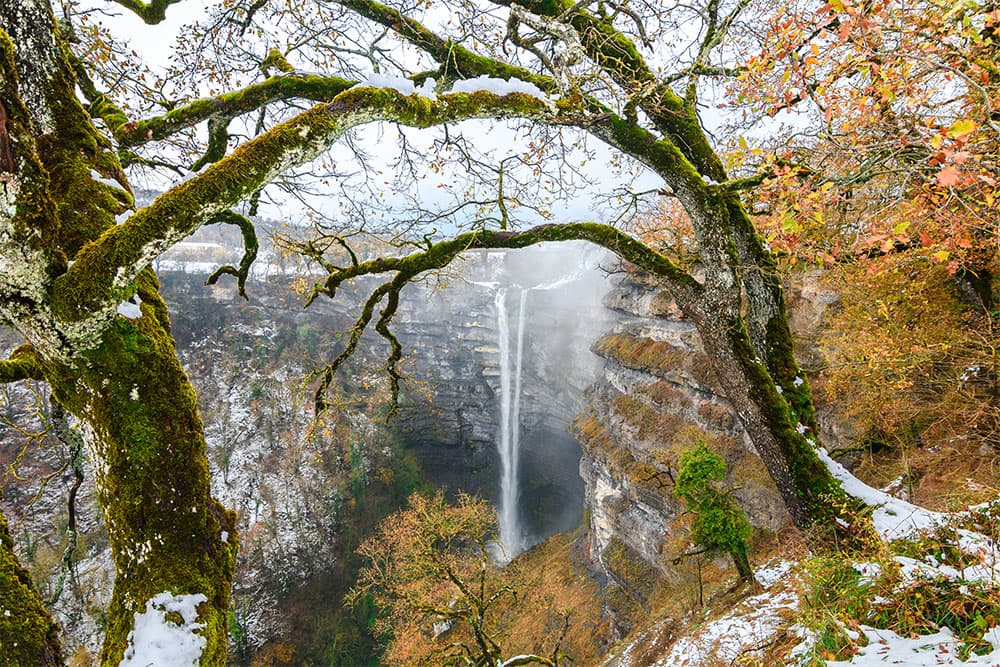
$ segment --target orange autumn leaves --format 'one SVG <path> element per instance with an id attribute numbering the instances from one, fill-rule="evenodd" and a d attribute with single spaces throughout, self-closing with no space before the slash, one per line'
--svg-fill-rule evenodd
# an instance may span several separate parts
<path id="1" fill-rule="evenodd" d="M 748 196 L 748 203 L 772 248 L 793 258 L 831 264 L 846 253 L 890 252 L 901 247 L 923 247 L 929 259 L 947 265 L 950 270 L 982 268 L 994 258 L 997 220 L 1000 84 L 994 44 L 998 10 L 977 2 L 866 3 L 862 5 L 836 0 L 817 9 L 809 3 L 788 3 L 766 18 L 767 31 L 761 36 L 759 53 L 746 62 L 741 77 L 731 85 L 732 104 L 756 117 L 787 121 L 782 133 L 750 145 L 742 134 L 731 142 L 734 170 L 766 172 L 769 177 Z"/>

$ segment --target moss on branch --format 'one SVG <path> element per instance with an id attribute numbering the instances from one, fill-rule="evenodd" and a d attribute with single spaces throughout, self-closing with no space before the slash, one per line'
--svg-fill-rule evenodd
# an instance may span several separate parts
<path id="1" fill-rule="evenodd" d="M 400 257 L 382 257 L 366 261 L 353 266 L 334 270 L 324 284 L 317 288 L 316 293 L 324 293 L 333 298 L 338 287 L 346 280 L 365 275 L 373 275 L 388 272 L 400 272 L 415 275 L 447 266 L 461 252 L 472 249 L 501 248 L 523 248 L 547 241 L 586 240 L 609 250 L 658 278 L 673 292 L 681 292 L 690 299 L 700 293 L 702 287 L 689 274 L 666 257 L 613 226 L 599 223 L 581 222 L 579 223 L 547 224 L 516 232 L 507 231 L 479 230 L 462 234 L 450 239 L 431 244 L 427 250 Z"/>
<path id="2" fill-rule="evenodd" d="M 245 288 L 250 269 L 257 256 L 259 245 L 255 227 L 249 219 L 231 210 L 220 212 L 210 223 L 224 223 L 237 226 L 240 230 L 243 238 L 244 252 L 238 268 L 228 265 L 221 266 L 212 273 L 206 281 L 205 285 L 214 285 L 222 275 L 231 275 L 237 278 L 238 292 L 244 299 L 248 299 Z"/>
<path id="3" fill-rule="evenodd" d="M 387 303 L 376 325 L 376 330 L 391 346 L 385 369 L 390 377 L 392 396 L 389 418 L 395 414 L 401 376 L 397 365 L 403 353 L 399 342 L 388 328 L 398 306 L 399 293 L 408 282 L 422 273 L 443 268 L 466 250 L 492 248 L 522 248 L 546 241 L 586 240 L 606 248 L 657 277 L 680 299 L 696 299 L 702 287 L 685 271 L 638 240 L 611 226 L 597 223 L 542 224 L 522 232 L 479 230 L 434 243 L 429 242 L 427 249 L 401 257 L 381 257 L 363 262 L 353 261 L 351 267 L 334 267 L 321 256 L 313 256 L 330 274 L 326 281 L 315 286 L 306 303 L 310 304 L 322 293 L 333 299 L 340 285 L 348 280 L 362 276 L 396 273 L 391 279 L 374 290 L 364 304 L 361 314 L 351 329 L 347 344 L 338 356 L 319 373 L 322 378 L 315 394 L 316 412 L 322 412 L 327 406 L 325 395 L 338 368 L 349 358 L 372 319 L 375 307 L 385 298 Z"/>
<path id="4" fill-rule="evenodd" d="M 487 91 L 444 95 L 435 100 L 382 88 L 354 87 L 336 96 L 330 103 L 317 105 L 244 144 L 200 174 L 168 191 L 120 225 L 111 228 L 77 254 L 74 264 L 55 281 L 51 302 L 58 317 L 69 322 L 82 321 L 128 296 L 130 284 L 139 271 L 161 253 L 219 213 L 245 199 L 290 166 L 306 163 L 337 141 L 348 129 L 365 123 L 388 120 L 419 128 L 472 118 L 528 117 L 553 123 L 557 116 L 546 101 L 519 92 L 501 96 Z"/>
<path id="5" fill-rule="evenodd" d="M 122 148 L 132 148 L 150 141 L 161 140 L 177 132 L 214 117 L 233 117 L 256 110 L 270 103 L 282 100 L 303 99 L 318 102 L 329 101 L 357 83 L 343 78 L 300 74 L 280 74 L 239 90 L 209 98 L 202 98 L 176 108 L 163 115 L 132 122 L 106 96 L 93 100 L 90 107 L 92 115 L 104 119 Z"/>
<path id="6" fill-rule="evenodd" d="M 28 379 L 43 380 L 43 372 L 37 355 L 33 347 L 29 343 L 16 348 L 7 360 L 0 362 L 0 382 L 6 383 Z"/>
<path id="7" fill-rule="evenodd" d="M 558 86 L 553 78 L 535 73 L 528 69 L 482 56 L 457 43 L 442 38 L 418 21 L 394 8 L 372 0 L 338 0 L 340 4 L 370 20 L 394 31 L 408 41 L 426 52 L 440 64 L 440 71 L 434 74 L 446 81 L 484 75 L 503 79 L 517 78 L 534 84 L 548 93 L 558 92 Z"/>
<path id="8" fill-rule="evenodd" d="M 162 22 L 165 18 L 166 9 L 171 5 L 181 0 L 152 0 L 148 3 L 144 3 L 139 0 L 111 0 L 114 2 L 130 10 L 143 20 L 147 24 L 154 25 Z"/>

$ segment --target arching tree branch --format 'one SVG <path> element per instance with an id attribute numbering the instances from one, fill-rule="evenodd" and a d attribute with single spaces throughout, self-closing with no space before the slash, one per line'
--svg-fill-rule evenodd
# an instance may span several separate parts
<path id="1" fill-rule="evenodd" d="M 68 321 L 83 321 L 105 311 L 126 296 L 136 275 L 156 257 L 222 211 L 234 206 L 290 167 L 308 162 L 330 146 L 352 127 L 379 120 L 390 120 L 418 128 L 472 118 L 526 117 L 545 122 L 557 122 L 560 116 L 549 102 L 518 92 L 501 96 L 488 91 L 443 95 L 435 100 L 400 93 L 394 90 L 357 87 L 342 92 L 329 103 L 318 105 L 277 126 L 245 144 L 197 176 L 171 189 L 120 225 L 109 229 L 79 252 L 67 272 L 55 280 L 52 302 L 59 317 Z M 567 115 L 564 122 L 572 122 L 573 116 Z"/>
<path id="2" fill-rule="evenodd" d="M 283 100 L 302 99 L 318 102 L 329 101 L 358 82 L 342 78 L 293 73 L 275 75 L 239 90 L 209 98 L 202 98 L 173 109 L 165 114 L 137 121 L 130 121 L 126 114 L 105 95 L 100 94 L 95 88 L 83 88 L 90 101 L 90 114 L 105 121 L 121 148 L 133 148 L 151 141 L 161 140 L 177 132 L 214 117 L 233 117 L 256 110 L 272 102 Z"/>
<path id="3" fill-rule="evenodd" d="M 373 290 L 354 325 L 345 348 L 321 373 L 322 378 L 315 396 L 317 414 L 326 408 L 325 395 L 337 370 L 352 354 L 371 320 L 376 306 L 386 297 L 387 303 L 376 325 L 377 332 L 389 342 L 391 350 L 385 368 L 390 376 L 392 395 L 389 417 L 396 413 L 400 378 L 398 363 L 402 354 L 401 346 L 388 327 L 397 309 L 399 293 L 408 282 L 423 273 L 444 268 L 465 250 L 493 248 L 523 248 L 547 241 L 586 240 L 605 248 L 658 278 L 677 299 L 692 302 L 700 298 L 703 288 L 693 277 L 666 257 L 615 227 L 597 223 L 548 224 L 517 232 L 505 231 L 479 230 L 429 244 L 427 249 L 401 257 L 382 257 L 362 262 L 354 262 L 348 267 L 338 267 L 314 257 L 330 274 L 324 282 L 315 285 L 307 301 L 308 306 L 321 294 L 334 298 L 339 287 L 346 281 L 364 276 L 395 273 L 392 279 Z"/>

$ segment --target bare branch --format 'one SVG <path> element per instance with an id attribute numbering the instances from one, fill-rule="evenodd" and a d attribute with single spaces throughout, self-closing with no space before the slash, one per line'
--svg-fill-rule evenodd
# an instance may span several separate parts
<path id="1" fill-rule="evenodd" d="M 244 246 L 244 253 L 238 268 L 227 265 L 221 266 L 212 273 L 206 281 L 205 285 L 214 285 L 223 274 L 236 276 L 239 294 L 246 300 L 248 300 L 245 288 L 250 269 L 257 256 L 259 246 L 255 227 L 249 219 L 231 210 L 227 210 L 220 213 L 207 224 L 222 223 L 235 225 L 241 230 Z"/>

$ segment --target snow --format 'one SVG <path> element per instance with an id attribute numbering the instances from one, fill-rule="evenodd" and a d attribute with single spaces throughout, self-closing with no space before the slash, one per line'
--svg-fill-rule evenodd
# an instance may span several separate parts
<path id="1" fill-rule="evenodd" d="M 862 626 L 862 631 L 869 643 L 848 661 L 827 661 L 828 667 L 854 666 L 865 667 L 890 664 L 917 667 L 945 665 L 1000 665 L 1000 629 L 993 627 L 984 634 L 984 639 L 994 647 L 990 654 L 982 656 L 970 655 L 967 661 L 958 660 L 960 641 L 948 627 L 942 627 L 935 633 L 921 636 L 903 637 L 889 630 Z M 818 449 L 821 459 L 848 494 L 873 507 L 872 522 L 879 535 L 887 542 L 915 537 L 945 524 L 957 516 L 931 511 L 914 505 L 866 485 L 829 457 L 825 450 Z M 978 556 L 979 562 L 960 569 L 940 562 L 930 554 L 922 560 L 895 555 L 904 582 L 926 579 L 941 579 L 994 586 L 1000 581 L 1000 553 L 998 545 L 984 535 L 965 529 L 957 529 L 957 546 L 966 554 Z M 853 567 L 867 579 L 878 577 L 880 565 L 869 563 L 854 563 Z"/>
<path id="2" fill-rule="evenodd" d="M 427 78 L 421 86 L 417 88 L 412 80 L 400 77 L 377 74 L 372 74 L 364 81 L 357 85 L 364 87 L 387 88 L 395 90 L 405 95 L 418 94 L 433 100 L 437 99 L 435 91 L 436 81 L 432 78 Z"/>
<path id="3" fill-rule="evenodd" d="M 697 665 L 722 664 L 733 664 L 738 657 L 753 652 L 755 648 L 768 645 L 776 634 L 787 622 L 784 617 L 789 611 L 798 608 L 799 596 L 794 590 L 784 590 L 779 592 L 769 591 L 746 599 L 741 605 L 742 609 L 738 612 L 706 623 L 693 634 L 679 639 L 664 658 L 654 663 L 658 667 L 693 667 Z"/>
<path id="4" fill-rule="evenodd" d="M 848 661 L 827 661 L 827 667 L 880 667 L 884 665 L 905 665 L 909 667 L 938 667 L 943 665 L 995 667 L 1000 661 L 1000 629 L 994 627 L 984 635 L 984 639 L 992 645 L 993 649 L 989 654 L 982 656 L 972 655 L 965 661 L 959 659 L 959 647 L 961 640 L 949 629 L 945 627 L 933 634 L 907 638 L 890 631 L 861 626 L 861 630 L 868 640 L 868 645 L 862 648 Z"/>
<path id="5" fill-rule="evenodd" d="M 118 314 L 130 319 L 136 319 L 141 317 L 141 311 L 139 305 L 128 300 L 127 300 L 120 303 L 117 308 L 117 312 Z M 139 297 L 137 296 L 134 298 L 139 302 Z"/>
<path id="6" fill-rule="evenodd" d="M 508 80 L 483 76 L 457 81 L 449 92 L 454 93 L 471 93 L 481 91 L 491 92 L 497 95 L 502 96 L 513 93 L 524 93 L 545 100 L 549 97 L 534 84 L 513 77 Z M 403 77 L 372 74 L 357 85 L 365 87 L 384 88 L 392 89 L 404 95 L 417 94 L 433 100 L 437 99 L 435 88 L 437 82 L 432 78 L 426 79 L 422 85 L 417 87 L 412 80 Z"/>
<path id="7" fill-rule="evenodd" d="M 831 473 L 841 484 L 845 492 L 851 496 L 859 499 L 867 505 L 875 508 L 871 518 L 875 528 L 885 541 L 891 541 L 908 538 L 932 529 L 945 523 L 947 515 L 925 509 L 896 498 L 863 483 L 830 457 L 824 449 L 818 449 L 818 454 Z"/>
<path id="8" fill-rule="evenodd" d="M 887 542 L 914 537 L 932 530 L 947 523 L 952 515 L 936 512 L 922 508 L 864 484 L 831 458 L 824 449 L 818 449 L 818 455 L 848 494 L 875 508 L 871 518 L 876 531 Z M 983 535 L 966 529 L 957 529 L 958 547 L 963 553 L 980 557 L 981 563 L 959 570 L 938 564 L 934 565 L 939 576 L 960 580 L 997 584 L 1000 580 L 1000 546 Z"/>
<path id="9" fill-rule="evenodd" d="M 483 76 L 457 81 L 452 88 L 451 93 L 470 93 L 480 91 L 487 91 L 502 96 L 513 93 L 524 93 L 544 100 L 548 98 L 543 91 L 533 84 L 514 77 L 508 80 Z"/>
<path id="10" fill-rule="evenodd" d="M 121 191 L 125 191 L 124 186 L 116 180 L 103 177 L 100 173 L 93 169 L 91 169 L 89 174 L 92 180 L 103 184 L 111 188 Z"/>
<path id="11" fill-rule="evenodd" d="M 755 570 L 755 578 L 766 591 L 745 599 L 720 617 L 705 621 L 673 644 L 668 652 L 659 656 L 654 664 L 659 667 L 691 667 L 733 663 L 738 657 L 757 655 L 788 625 L 787 618 L 795 613 L 799 605 L 798 585 L 802 582 L 793 570 L 794 563 L 787 560 L 775 560 Z M 667 639 L 675 633 L 669 620 L 633 638 L 620 652 L 610 655 L 604 665 L 620 667 L 635 667 L 649 664 L 648 659 L 633 655 L 634 651 L 646 651 L 655 634 Z"/>
<path id="12" fill-rule="evenodd" d="M 756 570 L 754 574 L 755 578 L 760 585 L 765 588 L 769 588 L 783 579 L 791 570 L 793 565 L 793 561 L 783 560 L 778 561 L 778 562 L 764 566 Z"/>
<path id="13" fill-rule="evenodd" d="M 145 613 L 134 613 L 134 627 L 127 640 L 127 646 L 119 667 L 147 667 L 151 665 L 169 665 L 179 667 L 198 664 L 206 642 L 206 638 L 194 633 L 205 625 L 197 622 L 197 606 L 208 600 L 204 594 L 187 594 L 176 596 L 169 592 L 162 592 L 147 601 Z M 182 620 L 180 624 L 165 618 L 168 613 L 179 614 Z"/>
<path id="14" fill-rule="evenodd" d="M 861 562 L 852 563 L 852 568 L 862 576 L 858 583 L 865 584 L 870 584 L 878 578 L 882 572 L 882 567 L 879 563 Z"/>

